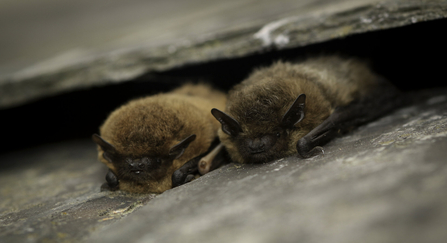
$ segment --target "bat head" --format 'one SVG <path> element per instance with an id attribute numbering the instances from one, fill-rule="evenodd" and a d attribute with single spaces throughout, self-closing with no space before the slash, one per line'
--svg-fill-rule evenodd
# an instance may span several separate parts
<path id="1" fill-rule="evenodd" d="M 195 140 L 196 136 L 195 134 L 189 136 L 169 149 L 168 153 L 155 155 L 148 152 L 148 154 L 140 154 L 124 155 L 120 154 L 114 146 L 106 141 L 100 136 L 93 133 L 92 140 L 100 146 L 103 151 L 103 158 L 112 165 L 115 170 L 114 172 L 119 180 L 131 181 L 140 184 L 147 184 L 151 182 L 159 180 L 166 175 L 174 160 L 181 157 L 191 142 Z"/>
<path id="2" fill-rule="evenodd" d="M 233 117 L 217 109 L 212 109 L 213 116 L 221 123 L 223 132 L 230 136 L 231 142 L 235 144 L 239 153 L 242 157 L 244 163 L 262 163 L 283 157 L 285 151 L 289 150 L 289 133 L 304 117 L 305 100 L 306 96 L 302 94 L 298 96 L 279 121 L 275 124 L 267 123 L 269 127 L 257 126 L 255 130 L 253 126 L 242 124 Z"/>

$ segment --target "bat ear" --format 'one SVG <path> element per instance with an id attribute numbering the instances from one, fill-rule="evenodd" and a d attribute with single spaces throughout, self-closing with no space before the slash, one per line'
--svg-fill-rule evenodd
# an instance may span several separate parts
<path id="1" fill-rule="evenodd" d="M 107 142 L 101 137 L 97 134 L 93 134 L 92 136 L 92 140 L 101 147 L 102 150 L 104 151 L 103 156 L 106 160 L 112 163 L 113 163 L 113 157 L 116 156 L 117 152 L 114 146 Z"/>
<path id="2" fill-rule="evenodd" d="M 187 147 L 188 147 L 190 143 L 196 139 L 196 135 L 194 134 L 192 134 L 177 144 L 171 147 L 169 151 L 169 156 L 174 159 L 178 159 L 184 152 Z"/>
<path id="3" fill-rule="evenodd" d="M 116 150 L 114 146 L 107 142 L 100 136 L 97 134 L 93 134 L 92 136 L 92 140 L 101 147 L 104 152 L 111 153 L 113 154 L 116 153 Z"/>
<path id="4" fill-rule="evenodd" d="M 289 128 L 294 126 L 301 121 L 304 117 L 304 112 L 306 96 L 305 94 L 300 94 L 284 115 L 282 118 L 281 122 L 281 126 Z"/>
<path id="5" fill-rule="evenodd" d="M 238 135 L 238 134 L 243 131 L 238 121 L 232 117 L 221 111 L 215 108 L 214 107 L 211 111 L 212 115 L 222 124 L 222 131 L 227 134 L 234 137 Z"/>

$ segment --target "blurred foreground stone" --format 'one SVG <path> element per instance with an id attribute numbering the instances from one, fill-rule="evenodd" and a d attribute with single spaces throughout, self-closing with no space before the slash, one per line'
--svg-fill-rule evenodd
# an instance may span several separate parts
<path id="1" fill-rule="evenodd" d="M 325 146 L 325 154 L 305 160 L 291 157 L 260 165 L 229 164 L 190 183 L 158 195 L 138 195 L 119 192 L 100 192 L 99 187 L 104 182 L 105 167 L 96 160 L 95 144 L 87 140 L 68 142 L 2 155 L 0 161 L 3 168 L 0 173 L 0 242 L 188 242 L 426 242 L 444 242 L 447 237 L 447 149 L 447 89 L 433 91 L 432 98 L 417 105 L 399 110 L 333 141 Z"/>
<path id="2" fill-rule="evenodd" d="M 124 1 L 113 1 L 106 9 L 96 0 L 86 7 L 82 1 L 65 5 L 54 2 L 36 3 L 22 9 L 11 3 L 12 7 L 3 6 L 3 15 L 5 19 L 0 26 L 5 42 L 0 41 L 5 53 L 0 59 L 0 109 L 16 106 L 41 98 L 76 90 L 133 80 L 144 74 L 168 70 L 182 66 L 245 56 L 273 49 L 289 49 L 341 38 L 355 34 L 393 28 L 447 17 L 447 0 L 326 0 L 322 1 L 306 0 L 302 1 L 286 0 L 273 1 L 267 0 L 242 0 L 214 1 L 190 0 L 180 3 L 176 1 L 144 1 L 134 0 L 130 2 Z M 2 66 L 33 59 L 34 64 L 7 68 Z M 15 72 L 1 72 L 2 68 Z M 54 15 L 47 15 L 47 10 Z M 47 56 L 51 53 L 55 56 Z"/>

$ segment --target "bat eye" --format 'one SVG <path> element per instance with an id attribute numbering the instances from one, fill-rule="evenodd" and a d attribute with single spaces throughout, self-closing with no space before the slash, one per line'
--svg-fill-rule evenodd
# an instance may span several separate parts
<path id="1" fill-rule="evenodd" d="M 277 132 L 276 135 L 278 138 L 281 136 L 280 132 Z"/>

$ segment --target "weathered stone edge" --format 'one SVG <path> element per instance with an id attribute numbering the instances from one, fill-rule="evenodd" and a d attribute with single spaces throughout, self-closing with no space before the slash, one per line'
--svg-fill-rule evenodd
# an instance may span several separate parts
<path id="1" fill-rule="evenodd" d="M 164 71 L 185 65 L 215 60 L 239 57 L 272 49 L 282 49 L 298 47 L 355 34 L 398 27 L 431 20 L 447 18 L 447 1 L 442 1 L 408 1 L 396 3 L 389 3 L 385 2 L 371 5 L 367 5 L 344 11 L 319 15 L 293 16 L 269 23 L 263 26 L 253 26 L 242 29 L 235 29 L 208 37 L 180 43 L 176 45 L 161 46 L 157 48 L 147 49 L 141 48 L 119 53 L 111 53 L 91 58 L 61 69 L 50 71 L 45 71 L 28 76 L 18 74 L 0 79 L 0 109 L 16 106 L 30 101 L 68 91 L 132 80 L 142 74 L 154 71 Z"/>

